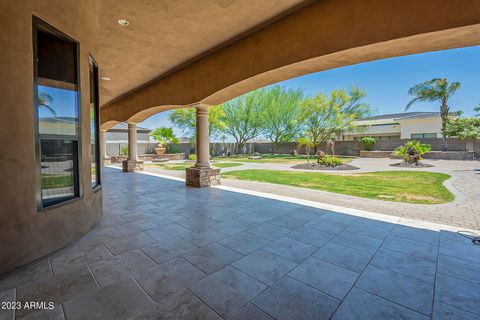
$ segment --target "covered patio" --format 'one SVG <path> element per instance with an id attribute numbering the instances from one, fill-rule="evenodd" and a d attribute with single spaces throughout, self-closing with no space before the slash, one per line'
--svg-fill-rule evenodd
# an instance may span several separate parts
<path id="1" fill-rule="evenodd" d="M 352 319 L 480 319 L 480 285 L 477 266 L 480 261 L 480 248 L 456 233 L 452 228 L 378 215 L 368 218 L 306 206 L 302 204 L 225 190 L 220 188 L 186 189 L 183 182 L 161 178 L 150 174 L 124 173 L 117 169 L 103 168 L 104 199 L 104 217 L 98 227 L 74 244 L 39 262 L 21 269 L 0 282 L 1 300 L 22 302 L 37 301 L 54 302 L 55 308 L 45 311 L 23 308 L 19 310 L 0 310 L 0 319 L 25 318 L 40 316 L 53 319 Z"/>

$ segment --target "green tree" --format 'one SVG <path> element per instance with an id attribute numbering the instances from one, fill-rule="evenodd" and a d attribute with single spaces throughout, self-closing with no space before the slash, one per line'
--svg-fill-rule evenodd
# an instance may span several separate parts
<path id="1" fill-rule="evenodd" d="M 442 127 L 443 149 L 447 151 L 447 136 L 446 131 L 450 113 L 450 106 L 448 105 L 448 101 L 456 91 L 460 89 L 461 84 L 458 82 L 449 83 L 446 78 L 435 78 L 415 85 L 409 89 L 408 93 L 414 97 L 406 106 L 405 110 L 407 110 L 414 104 L 418 102 L 440 102 L 440 113 L 442 121 Z"/>
<path id="2" fill-rule="evenodd" d="M 172 128 L 163 127 L 159 127 L 150 133 L 150 135 L 155 141 L 164 146 L 169 143 L 176 144 L 179 142 L 174 133 Z"/>
<path id="3" fill-rule="evenodd" d="M 196 121 L 195 108 L 182 108 L 173 110 L 169 113 L 168 118 L 171 124 L 175 127 L 181 130 L 185 134 L 190 137 L 192 137 L 195 135 Z"/>
<path id="4" fill-rule="evenodd" d="M 452 119 L 448 122 L 447 127 L 445 132 L 448 137 L 457 137 L 461 139 L 480 139 L 480 117 L 475 117 L 473 118 L 460 118 Z"/>
<path id="5" fill-rule="evenodd" d="M 300 118 L 304 129 L 304 137 L 312 142 L 315 154 L 318 146 L 327 140 L 335 138 L 335 135 L 352 127 L 353 122 L 366 116 L 372 113 L 369 104 L 360 101 L 366 96 L 366 92 L 362 91 L 354 86 L 348 93 L 345 89 L 333 90 L 330 95 L 319 93 L 314 97 L 307 97 L 303 102 L 300 108 L 301 110 Z"/>
<path id="6" fill-rule="evenodd" d="M 37 101 L 38 107 L 42 107 L 46 109 L 53 114 L 54 117 L 56 117 L 56 112 L 50 105 L 53 101 L 53 100 L 52 96 L 44 92 L 39 92 L 38 94 Z"/>
<path id="7" fill-rule="evenodd" d="M 224 113 L 224 122 L 226 127 L 225 131 L 235 139 L 236 143 L 237 153 L 241 150 L 246 142 L 254 138 L 258 137 L 261 132 L 263 121 L 264 106 L 266 105 L 266 99 L 265 88 L 261 88 L 250 92 L 222 104 L 221 107 Z"/>
<path id="8" fill-rule="evenodd" d="M 478 106 L 474 107 L 474 110 L 477 114 L 474 116 L 480 117 L 480 103 Z"/>
<path id="9" fill-rule="evenodd" d="M 195 108 L 183 108 L 181 109 L 176 109 L 170 112 L 169 117 L 169 121 L 176 127 L 180 129 L 187 135 L 194 140 L 196 129 L 196 112 Z M 224 113 L 220 106 L 215 106 L 210 108 L 209 109 L 209 133 L 210 137 L 214 137 L 219 134 L 225 130 Z"/>
<path id="10" fill-rule="evenodd" d="M 265 94 L 266 93 L 263 117 L 263 133 L 273 144 L 274 151 L 276 150 L 279 143 L 295 141 L 301 133 L 301 128 L 299 125 L 299 108 L 303 98 L 303 89 L 287 89 L 278 85 L 276 85 L 266 89 Z"/>

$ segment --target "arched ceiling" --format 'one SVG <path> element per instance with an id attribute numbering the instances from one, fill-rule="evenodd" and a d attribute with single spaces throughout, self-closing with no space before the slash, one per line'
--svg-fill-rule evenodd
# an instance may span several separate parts
<path id="1" fill-rule="evenodd" d="M 249 32 L 269 21 L 274 20 L 303 4 L 312 1 L 297 0 L 146 0 L 103 0 L 99 7 L 99 48 L 94 56 L 100 66 L 100 77 L 111 77 L 110 81 L 101 81 L 101 103 L 104 104 L 146 83 L 159 76 L 178 68 L 192 60 Z M 118 24 L 118 19 L 126 19 L 130 22 L 126 28 Z"/>
<path id="2" fill-rule="evenodd" d="M 320 0 L 291 11 L 282 18 L 262 27 L 215 50 L 207 50 L 197 59 L 178 65 L 165 66 L 166 71 L 147 83 L 137 79 L 130 84 L 137 87 L 112 100 L 101 107 L 101 121 L 141 121 L 160 111 L 197 103 L 217 104 L 259 87 L 296 76 L 347 65 L 389 57 L 480 44 L 480 1 L 458 0 L 454 2 L 445 0 Z M 151 38 L 144 46 L 153 45 L 157 38 Z M 119 63 L 113 63 L 110 70 L 114 70 Z M 184 43 L 180 40 L 170 39 L 175 43 Z M 234 0 L 233 4 L 242 1 Z M 213 29 L 222 27 L 215 25 Z"/>

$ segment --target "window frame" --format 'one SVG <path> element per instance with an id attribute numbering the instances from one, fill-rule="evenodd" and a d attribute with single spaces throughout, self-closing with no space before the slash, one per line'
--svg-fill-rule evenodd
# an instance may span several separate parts
<path id="1" fill-rule="evenodd" d="M 80 43 L 74 39 L 36 16 L 32 16 L 32 37 L 33 69 L 33 96 L 34 120 L 35 158 L 35 164 L 36 168 L 35 181 L 35 193 L 37 212 L 41 212 L 71 203 L 83 197 L 82 170 L 82 147 L 83 143 L 82 138 L 82 112 L 80 66 L 81 65 L 80 56 Z M 37 36 L 39 31 L 47 32 L 55 36 L 75 44 L 75 59 L 77 90 L 76 98 L 78 107 L 77 114 L 77 136 L 72 136 L 48 134 L 40 134 L 39 129 L 38 88 L 39 84 L 38 69 L 38 43 Z M 73 173 L 74 185 L 74 193 L 73 197 L 63 198 L 46 205 L 42 199 L 41 153 L 41 139 L 48 140 L 76 141 L 76 158 L 73 160 L 75 169 Z"/>
<path id="2" fill-rule="evenodd" d="M 436 139 L 438 138 L 438 134 L 436 132 L 434 133 L 424 133 L 423 136 L 424 139 Z M 427 135 L 432 135 L 429 137 L 425 136 Z"/>
<path id="3" fill-rule="evenodd" d="M 411 139 L 438 139 L 438 134 L 436 133 L 411 133 Z M 426 137 L 426 135 L 435 135 L 435 137 Z M 414 135 L 420 136 L 421 134 L 421 137 L 413 138 Z"/>
<path id="4" fill-rule="evenodd" d="M 95 159 L 96 171 L 96 185 L 92 186 L 90 183 L 93 192 L 95 192 L 102 188 L 101 170 L 101 162 L 100 133 L 100 108 L 99 93 L 100 95 L 99 86 L 99 78 L 98 65 L 96 61 L 91 53 L 89 53 L 89 77 L 90 75 L 90 64 L 93 68 L 93 78 L 94 84 L 95 98 L 93 102 L 94 106 L 95 125 L 95 149 L 96 155 Z M 90 160 L 90 169 L 92 163 Z M 88 80 L 91 81 L 91 79 Z M 90 134 L 91 137 L 91 131 Z"/>

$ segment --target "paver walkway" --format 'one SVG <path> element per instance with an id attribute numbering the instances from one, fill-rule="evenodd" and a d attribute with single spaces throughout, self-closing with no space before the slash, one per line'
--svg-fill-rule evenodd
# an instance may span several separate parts
<path id="1" fill-rule="evenodd" d="M 356 197 L 323 191 L 258 182 L 226 179 L 222 179 L 223 185 L 279 195 L 294 197 L 300 199 L 341 206 L 396 216 L 478 230 L 480 229 L 480 161 L 425 160 L 426 163 L 434 164 L 433 168 L 421 168 L 422 171 L 447 173 L 453 177 L 446 182 L 447 187 L 456 197 L 454 201 L 446 204 L 429 205 L 409 204 Z M 398 160 L 388 159 L 376 159 L 356 158 L 351 164 L 362 169 L 353 172 L 363 172 L 397 170 L 404 170 L 417 171 L 420 169 L 408 169 L 388 166 L 389 164 L 398 162 Z M 222 168 L 222 172 L 251 169 L 282 170 L 293 170 L 290 164 L 246 163 L 240 167 Z M 147 171 L 156 172 L 177 177 L 184 177 L 184 171 L 177 171 L 161 170 L 157 168 L 146 167 Z M 325 171 L 330 174 L 348 174 L 352 172 L 338 171 Z"/>
<path id="2" fill-rule="evenodd" d="M 182 182 L 106 168 L 103 176 L 104 218 L 98 227 L 79 242 L 51 257 L 0 280 L 0 301 L 51 301 L 56 305 L 55 309 L 41 312 L 25 309 L 0 311 L 0 319 L 24 318 L 83 319 L 337 319 L 480 319 L 480 279 L 478 275 L 480 248 L 452 231 L 426 230 L 259 197 L 212 188 L 187 190 Z"/>

